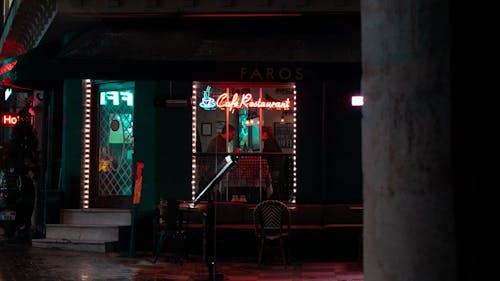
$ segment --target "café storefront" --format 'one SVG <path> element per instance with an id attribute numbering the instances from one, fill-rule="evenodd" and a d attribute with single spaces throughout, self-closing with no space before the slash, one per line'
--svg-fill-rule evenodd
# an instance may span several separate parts
<path id="1" fill-rule="evenodd" d="M 239 165 L 219 184 L 217 200 L 257 202 L 265 198 L 275 198 L 286 202 L 309 203 L 338 202 L 361 203 L 360 110 L 350 105 L 350 98 L 359 93 L 360 81 L 358 22 L 342 19 L 318 25 L 298 19 L 234 20 L 232 25 L 225 24 L 225 20 L 203 22 L 191 25 L 187 22 L 180 27 L 142 30 L 134 26 L 100 27 L 82 33 L 45 61 L 53 76 L 61 78 L 63 86 L 46 90 L 48 103 L 54 110 L 49 117 L 54 121 L 49 129 L 54 132 L 61 131 L 60 149 L 55 147 L 47 153 L 61 165 L 47 164 L 53 170 L 46 186 L 64 192 L 64 207 L 130 208 L 138 162 L 144 163 L 143 185 L 139 213 L 149 213 L 161 197 L 190 201 L 218 167 L 217 156 L 207 151 L 208 143 L 230 124 L 236 129 L 235 138 L 226 144 L 226 153 L 238 153 Z M 277 152 L 264 151 L 263 130 L 270 127 L 281 151 Z M 22 77 L 22 64 L 29 65 L 29 54 L 20 63 L 18 79 Z M 205 99 L 216 106 L 204 107 Z"/>
<path id="2" fill-rule="evenodd" d="M 222 158 L 229 153 L 238 154 L 238 165 L 220 182 L 217 192 L 219 201 L 257 202 L 271 198 L 293 203 L 296 199 L 296 128 L 297 115 L 295 83 L 217 82 L 196 82 L 192 82 L 191 110 L 192 145 L 191 194 L 191 200 L 220 168 Z M 95 165 L 82 165 L 83 206 L 88 207 L 92 205 L 90 198 L 99 205 L 112 198 L 117 200 L 133 195 L 133 180 L 129 175 L 134 171 L 134 107 L 135 81 L 126 81 L 86 80 L 82 85 L 95 88 L 88 94 L 87 110 L 94 113 L 86 116 L 83 121 L 85 129 L 83 139 L 84 160 Z M 223 132 L 229 126 L 235 127 L 235 138 L 225 143 L 225 151 L 209 152 L 207 149 L 209 142 Z M 263 130 L 269 130 L 277 144 L 277 151 L 265 151 L 264 142 L 262 138 Z M 94 109 L 91 105 L 95 98 L 99 101 Z M 98 147 L 85 146 L 87 141 Z M 98 120 L 92 120 L 91 116 L 96 116 Z M 93 156 L 92 151 L 98 151 Z"/>
<path id="3" fill-rule="evenodd" d="M 235 137 L 230 141 L 226 141 L 226 152 L 238 155 L 238 163 L 221 182 L 218 190 L 219 200 L 228 201 L 251 202 L 255 203 L 271 198 L 294 203 L 296 199 L 296 162 L 296 88 L 294 83 L 193 82 L 193 88 L 192 107 L 193 117 L 192 133 L 193 137 L 192 144 L 193 150 L 192 193 L 193 197 L 199 189 L 220 166 L 218 152 L 210 153 L 207 148 L 209 142 L 231 126 L 235 128 Z M 262 137 L 264 131 L 276 140 L 277 147 L 265 148 L 265 143 Z"/>

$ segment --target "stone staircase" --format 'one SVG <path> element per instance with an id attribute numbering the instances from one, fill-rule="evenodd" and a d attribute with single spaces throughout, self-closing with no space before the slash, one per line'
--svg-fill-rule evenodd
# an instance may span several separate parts
<path id="1" fill-rule="evenodd" d="M 130 228 L 131 220 L 131 210 L 123 209 L 63 209 L 61 212 L 61 224 L 46 224 L 46 238 L 38 239 L 32 239 L 32 247 L 47 248 L 53 248 L 91 252 L 102 252 L 102 253 L 115 251 L 120 239 L 120 234 L 121 230 Z"/>

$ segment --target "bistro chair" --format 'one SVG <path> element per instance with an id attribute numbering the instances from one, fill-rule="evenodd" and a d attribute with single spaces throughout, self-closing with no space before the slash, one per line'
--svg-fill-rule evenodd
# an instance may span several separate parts
<path id="1" fill-rule="evenodd" d="M 183 250 L 185 239 L 186 237 L 185 232 L 182 226 L 182 218 L 179 210 L 180 202 L 175 200 L 162 200 L 159 204 L 154 220 L 153 255 L 152 262 L 155 264 L 167 241 L 167 239 L 171 240 L 174 247 L 175 255 L 174 260 L 175 262 L 180 261 Z"/>
<path id="2" fill-rule="evenodd" d="M 262 265 L 264 250 L 279 247 L 284 266 L 290 262 L 290 241 L 291 217 L 290 212 L 287 205 L 280 201 L 276 200 L 265 200 L 256 205 L 254 212 L 255 233 L 258 240 L 258 266 Z"/>

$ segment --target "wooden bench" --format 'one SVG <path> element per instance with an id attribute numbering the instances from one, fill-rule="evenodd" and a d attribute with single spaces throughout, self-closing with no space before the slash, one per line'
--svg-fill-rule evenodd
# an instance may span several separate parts
<path id="1" fill-rule="evenodd" d="M 362 228 L 363 230 L 362 205 L 358 204 L 289 204 L 291 212 L 292 237 L 297 243 L 296 247 L 304 247 L 303 251 L 311 251 L 312 247 L 317 247 L 328 254 L 338 250 L 338 244 L 344 243 L 338 240 L 347 239 L 352 243 L 357 243 L 357 259 L 361 258 Z M 255 227 L 253 217 L 253 211 L 256 204 L 225 202 L 217 202 L 215 206 L 216 226 L 220 246 L 228 248 L 240 248 L 242 240 L 247 244 L 255 243 L 253 237 Z M 199 211 L 185 213 L 183 227 L 198 237 L 204 233 L 204 207 Z M 251 245 L 244 245 L 249 249 Z M 309 249 L 307 243 L 311 244 Z"/>
<path id="2" fill-rule="evenodd" d="M 314 230 L 319 231 L 331 229 L 360 229 L 363 227 L 362 218 L 362 209 L 360 205 L 346 204 L 330 204 L 326 205 L 316 204 L 292 204 L 291 207 L 291 215 L 292 229 L 299 230 Z M 251 204 L 224 202 L 216 202 L 216 227 L 223 229 L 254 229 L 253 210 L 256 204 Z M 186 221 L 185 228 L 200 229 L 203 227 L 203 212 L 191 212 L 185 219 Z"/>

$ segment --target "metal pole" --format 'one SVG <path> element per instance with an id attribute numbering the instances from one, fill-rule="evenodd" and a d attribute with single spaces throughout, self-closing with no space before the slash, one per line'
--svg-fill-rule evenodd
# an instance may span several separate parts
<path id="1" fill-rule="evenodd" d="M 136 211 L 136 207 L 135 203 L 132 207 L 131 220 L 131 229 L 129 245 L 129 253 L 128 257 L 130 258 L 134 258 L 136 257 L 135 246 L 135 223 Z"/>
<path id="2" fill-rule="evenodd" d="M 48 186 L 52 184 L 53 160 L 53 147 L 52 142 L 48 141 L 48 139 L 53 139 L 54 103 L 53 91 L 44 93 L 43 126 L 42 150 L 41 148 L 42 155 L 41 168 L 40 174 L 41 176 L 39 183 L 41 183 L 43 190 L 42 201 L 38 202 L 41 202 L 43 207 L 41 217 L 41 233 L 43 237 L 46 237 L 47 211 L 47 193 Z"/>

